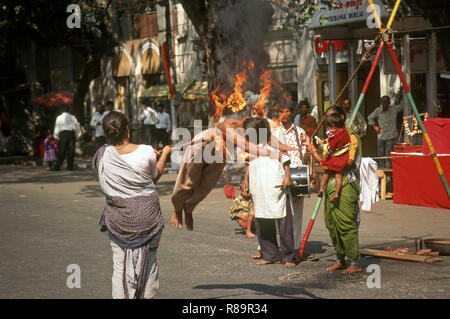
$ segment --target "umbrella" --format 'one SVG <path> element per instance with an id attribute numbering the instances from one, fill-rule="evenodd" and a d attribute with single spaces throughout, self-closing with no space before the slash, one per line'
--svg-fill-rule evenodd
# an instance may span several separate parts
<path id="1" fill-rule="evenodd" d="M 43 95 L 30 101 L 30 104 L 34 106 L 38 106 L 46 108 L 57 108 L 65 105 L 69 105 L 73 103 L 74 95 L 72 92 L 65 91 L 61 91 L 59 92 L 50 92 Z"/>

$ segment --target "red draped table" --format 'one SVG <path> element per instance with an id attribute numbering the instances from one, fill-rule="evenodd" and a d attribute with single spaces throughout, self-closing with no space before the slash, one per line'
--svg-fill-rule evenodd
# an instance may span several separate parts
<path id="1" fill-rule="evenodd" d="M 399 149 L 391 153 L 392 159 L 394 190 L 394 195 L 393 199 L 394 203 L 439 208 L 445 208 L 450 209 L 450 201 L 437 171 L 436 166 L 431 156 L 428 147 L 424 141 L 422 147 L 422 153 L 402 153 Z M 423 122 L 425 127 L 437 154 L 448 184 L 450 181 L 450 119 L 446 118 L 430 118 Z M 415 149 L 416 152 L 420 150 Z"/>
<path id="2" fill-rule="evenodd" d="M 394 195 L 393 198 L 394 203 L 419 206 L 450 209 L 450 201 L 438 174 L 432 157 L 419 153 L 396 153 L 391 153 L 392 158 Z M 450 155 L 438 155 L 439 160 L 447 180 L 450 181 Z"/>

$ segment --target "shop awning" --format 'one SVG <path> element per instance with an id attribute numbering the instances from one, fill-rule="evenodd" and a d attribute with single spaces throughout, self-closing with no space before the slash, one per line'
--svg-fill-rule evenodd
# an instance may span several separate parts
<path id="1" fill-rule="evenodd" d="M 204 81 L 204 82 L 192 80 L 176 84 L 176 89 L 181 95 L 184 100 L 206 100 L 208 92 L 208 82 Z M 163 100 L 168 100 L 170 95 L 168 85 L 157 85 L 149 87 L 145 92 L 140 98 L 140 103 L 146 104 Z"/>
<path id="2" fill-rule="evenodd" d="M 208 82 L 206 81 L 202 81 L 204 82 L 197 81 L 189 88 L 187 90 L 183 95 L 183 99 L 188 100 L 207 100 L 208 92 Z"/>

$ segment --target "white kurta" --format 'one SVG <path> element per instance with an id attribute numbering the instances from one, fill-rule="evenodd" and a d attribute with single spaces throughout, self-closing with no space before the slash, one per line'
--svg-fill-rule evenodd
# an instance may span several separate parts
<path id="1" fill-rule="evenodd" d="M 286 216 L 286 192 L 280 188 L 275 188 L 275 186 L 282 184 L 285 175 L 282 163 L 288 162 L 291 159 L 283 154 L 281 161 L 279 160 L 264 156 L 260 156 L 249 162 L 249 185 L 254 205 L 255 217 L 256 218 L 278 219 Z M 279 139 L 281 143 L 285 143 L 284 136 L 280 134 L 280 130 L 273 130 L 272 134 Z M 258 145 L 266 149 L 274 150 L 268 145 Z"/>

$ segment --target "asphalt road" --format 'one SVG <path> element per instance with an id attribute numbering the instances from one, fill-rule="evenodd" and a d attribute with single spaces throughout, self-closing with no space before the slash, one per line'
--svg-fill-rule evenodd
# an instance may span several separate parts
<path id="1" fill-rule="evenodd" d="M 229 219 L 228 211 L 231 201 L 224 196 L 221 183 L 194 211 L 194 232 L 176 229 L 170 223 L 171 204 L 170 197 L 176 175 L 168 173 L 157 183 L 166 225 L 158 252 L 160 287 L 156 297 L 160 299 L 176 298 L 187 299 L 218 298 L 244 299 L 251 298 L 450 298 L 450 257 L 444 257 L 442 262 L 426 264 L 365 257 L 360 259 L 365 271 L 370 264 L 380 265 L 380 288 L 368 288 L 367 281 L 371 273 L 365 272 L 353 275 L 326 272 L 325 268 L 334 262 L 334 251 L 323 221 L 323 210 L 319 213 L 305 253 L 319 257 L 319 261 L 306 261 L 290 269 L 277 265 L 258 266 L 250 257 L 257 249 L 257 239 L 247 239 L 236 223 Z M 82 169 L 71 171 L 47 172 L 41 167 L 0 165 L 0 294 L 0 298 L 111 298 L 112 253 L 108 239 L 99 231 L 98 222 L 105 200 L 91 169 Z M 372 211 L 361 213 L 360 244 L 362 248 L 407 247 L 414 250 L 416 238 L 450 237 L 450 210 L 398 205 L 389 200 L 374 204 Z M 81 277 L 81 288 L 67 288 L 68 265 L 79 265 Z M 305 201 L 303 230 L 307 225 L 316 200 L 314 196 Z"/>

